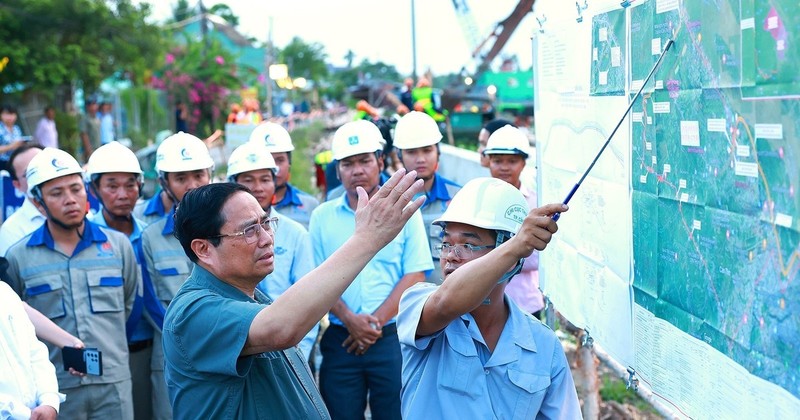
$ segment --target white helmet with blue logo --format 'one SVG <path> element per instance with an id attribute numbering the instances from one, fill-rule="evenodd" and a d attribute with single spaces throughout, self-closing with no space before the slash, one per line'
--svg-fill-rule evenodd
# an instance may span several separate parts
<path id="1" fill-rule="evenodd" d="M 213 169 L 214 162 L 205 143 L 196 136 L 182 132 L 179 132 L 164 139 L 157 149 L 155 168 L 159 175 L 166 173 L 193 171 L 203 169 Z"/>
<path id="2" fill-rule="evenodd" d="M 353 156 L 366 153 L 374 153 L 384 149 L 380 141 L 384 139 L 379 128 L 372 122 L 365 120 L 358 120 L 349 122 L 341 126 L 335 133 L 331 144 L 331 148 L 333 159 L 340 160 Z"/>
<path id="3" fill-rule="evenodd" d="M 83 170 L 75 158 L 65 151 L 55 148 L 47 147 L 35 156 L 29 163 L 26 170 L 26 176 L 28 183 L 28 194 L 34 195 L 33 191 L 48 181 L 65 176 L 75 174 L 83 175 Z"/>
<path id="4" fill-rule="evenodd" d="M 290 152 L 294 150 L 294 147 L 289 133 L 284 127 L 279 124 L 271 122 L 264 122 L 257 126 L 251 133 L 249 138 L 249 142 L 263 142 L 268 148 L 270 153 Z"/>
<path id="5" fill-rule="evenodd" d="M 268 169 L 272 171 L 273 175 L 277 174 L 278 168 L 273 157 L 265 144 L 261 142 L 248 142 L 234 149 L 228 161 L 227 172 L 226 178 L 233 183 L 236 176 L 245 172 L 264 169 Z"/>

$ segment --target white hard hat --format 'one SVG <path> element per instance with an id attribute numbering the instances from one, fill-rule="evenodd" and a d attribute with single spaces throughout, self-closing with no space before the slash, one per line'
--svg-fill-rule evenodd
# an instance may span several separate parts
<path id="1" fill-rule="evenodd" d="M 116 141 L 112 141 L 96 149 L 91 155 L 87 163 L 86 175 L 91 180 L 92 176 L 99 174 L 116 172 L 129 173 L 140 175 L 143 173 L 138 160 L 134 152 L 127 147 Z"/>
<path id="2" fill-rule="evenodd" d="M 233 181 L 233 177 L 245 172 L 263 169 L 268 169 L 272 171 L 274 176 L 279 171 L 275 161 L 266 145 L 262 142 L 248 142 L 239 146 L 232 152 L 228 161 L 227 172 L 226 176 L 229 181 Z"/>
<path id="3" fill-rule="evenodd" d="M 214 164 L 208 149 L 203 141 L 193 135 L 182 132 L 177 133 L 168 137 L 160 144 L 157 150 L 155 168 L 159 173 L 163 173 L 182 172 L 213 168 Z"/>
<path id="4" fill-rule="evenodd" d="M 521 192 L 510 184 L 499 179 L 487 177 L 480 177 L 470 181 L 457 192 L 443 214 L 431 223 L 442 226 L 449 222 L 461 223 L 489 230 L 501 231 L 516 234 L 530 210 L 527 201 Z"/>
<path id="5" fill-rule="evenodd" d="M 425 113 L 416 111 L 411 111 L 402 117 L 396 124 L 394 135 L 394 146 L 399 149 L 409 149 L 425 147 L 439 143 L 443 137 L 436 122 L 432 117 Z"/>
<path id="6" fill-rule="evenodd" d="M 47 147 L 35 156 L 29 163 L 26 170 L 26 176 L 28 183 L 28 194 L 32 194 L 32 192 L 35 188 L 48 181 L 65 176 L 75 174 L 83 174 L 82 168 L 73 156 L 63 150 Z"/>
<path id="7" fill-rule="evenodd" d="M 523 155 L 526 159 L 530 154 L 530 145 L 527 135 L 520 129 L 510 125 L 506 125 L 493 132 L 487 141 L 487 145 L 483 152 L 484 155 L 507 154 L 514 154 Z"/>
<path id="8" fill-rule="evenodd" d="M 381 142 L 382 136 L 378 127 L 373 123 L 366 120 L 359 120 L 349 122 L 339 127 L 335 133 L 332 141 L 331 148 L 333 159 L 340 160 L 355 155 L 367 153 L 374 153 L 383 149 Z"/>
<path id="9" fill-rule="evenodd" d="M 249 138 L 249 142 L 263 142 L 267 147 L 271 153 L 290 152 L 294 150 L 294 147 L 290 135 L 286 129 L 279 124 L 271 122 L 264 122 L 256 127 L 251 133 Z"/>

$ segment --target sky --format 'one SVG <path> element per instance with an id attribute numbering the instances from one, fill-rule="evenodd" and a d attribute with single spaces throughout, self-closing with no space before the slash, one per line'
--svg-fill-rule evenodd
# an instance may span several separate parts
<path id="1" fill-rule="evenodd" d="M 317 42 L 323 45 L 332 64 L 342 66 L 346 63 L 345 56 L 350 49 L 355 53 L 355 64 L 366 58 L 372 62 L 379 61 L 394 65 L 402 75 L 411 74 L 413 63 L 411 35 L 411 0 L 379 0 L 367 1 L 345 0 L 318 0 L 298 1 L 276 0 L 223 0 L 241 20 L 238 29 L 242 34 L 266 41 L 271 31 L 274 46 L 283 47 L 296 35 L 306 43 Z M 463 65 L 470 71 L 477 67 L 470 57 L 472 49 L 460 25 L 451 0 L 416 0 L 417 73 L 421 74 L 429 69 L 436 75 L 458 72 Z M 478 40 L 486 38 L 498 22 L 508 17 L 518 2 L 514 0 L 467 0 L 478 27 Z M 532 60 L 530 37 L 536 22 L 531 12 L 520 24 L 499 57 L 516 54 L 522 68 L 529 68 Z M 162 22 L 171 17 L 175 0 L 142 0 L 151 3 L 155 21 Z M 217 3 L 213 0 L 204 0 L 207 9 Z M 495 59 L 493 67 L 499 65 L 500 59 Z M 196 5 L 196 0 L 189 0 L 190 5 Z"/>

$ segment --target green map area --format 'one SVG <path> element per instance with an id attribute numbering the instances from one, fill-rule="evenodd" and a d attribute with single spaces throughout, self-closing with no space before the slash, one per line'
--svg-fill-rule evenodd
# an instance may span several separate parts
<path id="1" fill-rule="evenodd" d="M 618 10 L 594 16 L 592 20 L 592 51 L 591 80 L 590 87 L 592 95 L 624 95 L 625 89 L 625 70 L 627 65 L 625 61 L 626 51 L 626 18 L 624 9 Z"/>
<path id="2" fill-rule="evenodd" d="M 657 2 L 650 0 L 630 9 L 630 87 L 645 78 L 658 57 L 658 48 L 670 38 L 676 40 L 654 79 L 633 107 L 631 113 L 633 209 L 634 295 L 636 303 L 733 359 L 755 375 L 773 382 L 800 398 L 800 168 L 800 102 L 795 97 L 800 91 L 800 18 L 796 2 L 755 0 L 682 1 L 674 10 L 657 10 Z"/>

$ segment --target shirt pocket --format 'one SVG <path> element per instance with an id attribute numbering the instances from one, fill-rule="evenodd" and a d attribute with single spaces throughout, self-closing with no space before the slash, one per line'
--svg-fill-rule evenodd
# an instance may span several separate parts
<path id="1" fill-rule="evenodd" d="M 167 260 L 159 261 L 154 262 L 154 267 L 159 277 L 152 279 L 159 299 L 166 302 L 170 302 L 177 293 L 181 286 L 189 275 L 190 269 L 190 263 L 184 259 L 171 259 Z"/>
<path id="2" fill-rule="evenodd" d="M 55 273 L 47 275 L 33 278 L 25 281 L 25 288 L 26 302 L 32 307 L 36 309 L 48 318 L 53 319 L 66 316 L 66 311 L 64 299 L 64 280 L 61 274 Z"/>
<path id="3" fill-rule="evenodd" d="M 93 313 L 122 312 L 125 307 L 125 300 L 123 288 L 124 281 L 119 270 L 94 270 L 86 272 L 87 282 L 90 300 L 90 308 Z"/>
<path id="4" fill-rule="evenodd" d="M 440 363 L 439 380 L 442 388 L 460 395 L 469 397 L 473 399 L 480 396 L 486 380 L 482 377 L 483 371 L 475 346 L 470 336 L 455 333 L 445 330 L 447 342 L 445 348 L 444 363 Z"/>
<path id="5" fill-rule="evenodd" d="M 539 411 L 545 397 L 546 391 L 550 384 L 550 377 L 545 375 L 539 375 L 531 372 L 527 372 L 516 369 L 509 368 L 507 372 L 509 382 L 514 385 L 511 389 L 514 403 L 514 416 L 511 418 L 534 418 Z"/>

